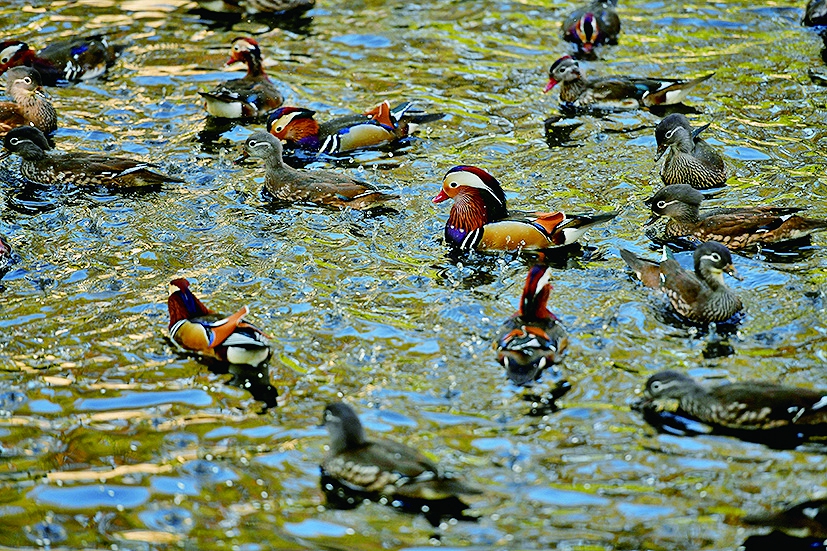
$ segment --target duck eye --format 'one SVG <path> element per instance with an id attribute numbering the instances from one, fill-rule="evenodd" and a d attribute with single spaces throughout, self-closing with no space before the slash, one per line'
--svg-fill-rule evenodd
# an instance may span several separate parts
<path id="1" fill-rule="evenodd" d="M 10 144 L 12 145 L 16 145 L 18 144 L 20 140 L 17 138 L 11 138 L 10 140 Z"/>
<path id="2" fill-rule="evenodd" d="M 279 133 L 283 131 L 284 130 L 284 126 L 279 126 L 275 128 L 275 132 Z"/>
<path id="3" fill-rule="evenodd" d="M 449 187 L 454 188 L 456 188 L 458 185 L 458 183 L 454 181 L 453 181 L 449 183 Z"/>
<path id="4" fill-rule="evenodd" d="M 655 381 L 651 383 L 650 388 L 651 391 L 658 392 L 662 389 L 663 384 L 659 381 Z"/>
<path id="5" fill-rule="evenodd" d="M 32 81 L 31 77 L 27 76 L 28 77 L 24 77 L 23 82 L 28 85 L 32 83 Z"/>
<path id="6" fill-rule="evenodd" d="M 712 253 L 710 256 L 710 257 L 713 261 L 714 262 L 720 262 L 721 260 L 721 256 L 717 253 Z"/>
<path id="7" fill-rule="evenodd" d="M 656 206 L 660 209 L 664 209 L 667 205 L 668 204 L 664 201 L 658 201 Z"/>
<path id="8" fill-rule="evenodd" d="M 0 59 L 0 63 L 5 64 L 9 62 L 10 58 L 8 57 L 2 57 L 4 58 Z"/>

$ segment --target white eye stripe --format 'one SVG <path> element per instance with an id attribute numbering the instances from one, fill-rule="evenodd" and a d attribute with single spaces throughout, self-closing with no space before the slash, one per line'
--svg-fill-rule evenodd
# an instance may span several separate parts
<path id="1" fill-rule="evenodd" d="M 665 135 L 666 140 L 667 139 L 669 139 L 682 127 L 677 127 L 673 129 L 668 131 Z"/>
<path id="2" fill-rule="evenodd" d="M 466 171 L 461 171 L 450 174 L 446 179 L 450 184 L 455 183 L 459 185 L 464 185 L 483 190 L 489 193 L 498 203 L 503 204 L 501 200 L 492 192 L 490 187 L 483 182 L 477 175 Z M 456 187 L 452 185 L 451 187 Z"/>
<path id="3" fill-rule="evenodd" d="M 10 144 L 12 145 L 16 145 L 19 144 L 20 140 L 17 138 L 11 138 L 10 140 Z"/>
<path id="4" fill-rule="evenodd" d="M 658 209 L 663 209 L 672 204 L 673 204 L 681 202 L 678 200 L 674 200 L 669 202 L 662 201 L 658 201 L 656 205 Z"/>

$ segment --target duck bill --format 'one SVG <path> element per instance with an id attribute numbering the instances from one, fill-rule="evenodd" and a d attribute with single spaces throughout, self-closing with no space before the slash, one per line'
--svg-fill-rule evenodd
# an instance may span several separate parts
<path id="1" fill-rule="evenodd" d="M 233 160 L 233 164 L 238 165 L 238 164 L 242 164 L 244 161 L 250 157 L 248 152 L 246 150 L 242 151 L 242 152 L 240 156 Z"/>
<path id="2" fill-rule="evenodd" d="M 593 53 L 594 45 L 590 42 L 583 42 L 581 45 L 581 49 L 582 49 L 584 53 L 589 54 Z"/>
<path id="3" fill-rule="evenodd" d="M 433 204 L 434 203 L 440 203 L 449 199 L 449 197 L 445 192 L 444 190 L 440 190 L 439 194 L 432 199 Z"/>
<path id="4" fill-rule="evenodd" d="M 553 89 L 558 83 L 559 82 L 552 78 L 550 78 L 549 81 L 545 87 L 543 91 L 545 93 L 549 92 L 552 88 Z"/>
<path id="5" fill-rule="evenodd" d="M 736 272 L 735 268 L 732 264 L 728 264 L 730 265 L 725 266 L 723 271 L 735 279 L 739 281 L 743 281 L 743 277 L 742 277 Z"/>
<path id="6" fill-rule="evenodd" d="M 659 145 L 657 149 L 656 157 L 655 158 L 655 162 L 659 161 L 660 159 L 664 154 L 668 148 L 666 146 L 660 145 Z"/>
<path id="7" fill-rule="evenodd" d="M 659 215 L 653 213 L 651 217 L 643 224 L 643 227 L 646 227 L 650 226 L 656 222 L 660 217 Z"/>

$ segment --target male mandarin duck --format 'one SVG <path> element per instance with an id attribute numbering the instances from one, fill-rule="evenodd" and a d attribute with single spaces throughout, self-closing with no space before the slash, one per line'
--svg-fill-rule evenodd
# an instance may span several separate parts
<path id="1" fill-rule="evenodd" d="M 96 78 L 104 73 L 115 61 L 124 47 L 111 45 L 105 36 L 97 36 L 72 39 L 51 44 L 42 50 L 39 55 L 24 42 L 17 40 L 10 40 L 0 43 L 0 75 L 12 67 L 23 65 L 36 69 L 40 74 L 43 86 L 52 86 Z"/>
<path id="2" fill-rule="evenodd" d="M 805 218 L 796 214 L 801 208 L 774 207 L 768 206 L 733 208 L 719 208 L 701 212 L 699 207 L 704 198 L 703 194 L 688 184 L 666 186 L 645 202 L 651 208 L 653 215 L 645 225 L 653 224 L 659 217 L 666 217 L 668 221 L 665 226 L 664 235 L 667 239 L 671 238 L 692 237 L 702 241 L 716 241 L 724 244 L 731 250 L 739 250 L 755 245 L 773 243 L 803 238 L 814 232 L 827 229 L 827 220 Z"/>
<path id="3" fill-rule="evenodd" d="M 709 124 L 693 129 L 684 114 L 674 113 L 661 120 L 656 128 L 657 154 L 655 160 L 658 161 L 666 152 L 666 158 L 660 171 L 661 179 L 666 185 L 677 184 L 688 184 L 697 189 L 704 189 L 725 185 L 727 177 L 725 167 L 722 157 L 698 135 L 708 128 Z"/>
<path id="4" fill-rule="evenodd" d="M 215 358 L 229 363 L 256 367 L 268 360 L 271 354 L 269 339 L 261 330 L 243 320 L 249 312 L 249 308 L 245 306 L 231 316 L 223 317 L 206 307 L 189 289 L 188 279 L 179 278 L 170 282 L 172 292 L 168 299 L 168 308 L 170 317 L 169 328 L 169 338 L 184 350 Z"/>
<path id="5" fill-rule="evenodd" d="M 679 372 L 668 370 L 653 375 L 646 383 L 644 404 L 641 408 L 653 408 L 660 411 L 667 411 L 699 421 L 719 430 L 730 431 L 771 431 L 775 433 L 786 432 L 792 434 L 805 433 L 809 436 L 827 435 L 827 392 L 823 391 L 779 385 L 775 383 L 756 381 L 730 383 L 708 388 L 701 385 L 693 379 Z"/>
<path id="6" fill-rule="evenodd" d="M 797 538 L 819 538 L 822 542 L 813 542 L 809 545 L 793 548 L 802 549 L 817 550 L 824 547 L 824 540 L 827 536 L 827 498 L 820 498 L 806 501 L 799 503 L 781 511 L 746 516 L 742 520 L 745 524 L 770 527 L 781 531 Z M 816 544 L 821 543 L 821 548 Z"/>
<path id="7" fill-rule="evenodd" d="M 537 379 L 547 366 L 560 362 L 568 341 L 565 329 L 554 314 L 548 309 L 547 304 L 551 288 L 550 279 L 551 271 L 547 266 L 536 265 L 531 268 L 527 277 L 517 313 L 505 323 L 493 347 L 497 353 L 498 361 L 504 366 L 511 381 L 518 385 L 528 384 Z"/>
<path id="8" fill-rule="evenodd" d="M 386 101 L 362 114 L 339 117 L 319 124 L 314 118 L 315 112 L 309 109 L 294 107 L 281 107 L 271 114 L 267 123 L 267 130 L 282 141 L 286 147 L 302 149 L 320 153 L 333 154 L 388 144 L 406 137 L 415 130 L 418 124 L 440 119 L 443 114 L 426 114 L 414 109 L 412 102 L 406 102 L 391 109 L 389 102 Z"/>
<path id="9" fill-rule="evenodd" d="M 482 169 L 471 166 L 456 166 L 448 171 L 443 181 L 442 189 L 432 202 L 439 203 L 450 199 L 454 200 L 445 229 L 445 241 L 453 247 L 462 250 L 543 250 L 568 245 L 575 242 L 592 226 L 609 220 L 617 216 L 614 212 L 589 216 L 583 215 L 567 215 L 562 212 L 530 213 L 516 213 L 512 216 L 507 209 L 505 195 L 499 182 L 491 175 Z"/>
<path id="10" fill-rule="evenodd" d="M 155 164 L 101 154 L 81 152 L 62 153 L 49 151 L 51 146 L 42 132 L 35 127 L 23 126 L 9 131 L 4 140 L 5 151 L 0 155 L 0 160 L 13 153 L 20 155 L 23 159 L 20 168 L 22 175 L 32 181 L 49 184 L 99 185 L 125 187 L 156 185 L 168 182 L 182 182 L 184 181 L 153 170 L 157 168 Z"/>
<path id="11" fill-rule="evenodd" d="M 589 78 L 583 75 L 578 62 L 569 56 L 563 56 L 552 64 L 549 71 L 549 81 L 544 90 L 546 93 L 560 83 L 560 98 L 562 102 L 572 103 L 578 107 L 589 107 L 598 102 L 607 101 L 636 100 L 639 106 L 647 107 L 680 103 L 692 88 L 711 77 L 714 73 L 690 80 L 641 78 L 620 76 Z"/>
<path id="12" fill-rule="evenodd" d="M 6 95 L 14 101 L 0 102 L 0 135 L 6 134 L 9 130 L 21 126 L 33 126 L 48 136 L 57 129 L 57 114 L 49 99 L 42 91 L 40 76 L 37 70 L 24 66 L 10 68 L 6 73 Z"/>
<path id="13" fill-rule="evenodd" d="M 322 464 L 322 474 L 332 478 L 349 489 L 373 495 L 378 499 L 386 498 L 390 501 L 413 499 L 437 501 L 463 495 L 481 494 L 480 490 L 469 486 L 459 479 L 444 473 L 418 450 L 404 444 L 382 439 L 372 440 L 367 438 L 361 423 L 353 408 L 342 402 L 328 404 L 323 413 L 323 423 L 330 435 L 329 451 Z"/>
<path id="14" fill-rule="evenodd" d="M 616 5 L 616 0 L 596 0 L 587 5 L 580 7 L 567 16 L 562 25 L 563 39 L 576 45 L 579 53 L 588 55 L 593 53 L 594 46 L 605 44 L 617 45 L 617 36 L 620 31 L 620 20 L 614 9 Z"/>
<path id="15" fill-rule="evenodd" d="M 263 116 L 282 105 L 283 99 L 281 92 L 270 80 L 263 68 L 261 51 L 257 41 L 248 37 L 240 37 L 233 40 L 230 57 L 226 63 L 228 66 L 238 62 L 247 64 L 247 72 L 244 77 L 223 82 L 209 92 L 198 92 L 204 98 L 207 112 L 213 117 L 226 118 L 247 118 Z"/>
<path id="16" fill-rule="evenodd" d="M 741 299 L 724 283 L 723 272 L 737 278 L 732 262 L 730 251 L 722 244 L 711 241 L 702 244 L 694 252 L 694 273 L 683 269 L 676 261 L 668 255 L 668 250 L 664 247 L 664 258 L 660 263 L 638 257 L 633 253 L 624 249 L 620 250 L 621 257 L 646 286 L 663 291 L 678 314 L 695 323 L 723 322 L 729 320 L 742 309 Z"/>
<path id="17" fill-rule="evenodd" d="M 257 132 L 246 140 L 244 152 L 242 158 L 249 157 L 262 158 L 265 163 L 265 186 L 270 193 L 278 199 L 287 202 L 301 202 L 312 203 L 339 208 L 351 208 L 360 210 L 373 208 L 384 202 L 399 197 L 384 192 L 368 184 L 341 173 L 323 170 L 297 170 L 285 164 L 282 157 L 282 142 L 268 132 Z"/>

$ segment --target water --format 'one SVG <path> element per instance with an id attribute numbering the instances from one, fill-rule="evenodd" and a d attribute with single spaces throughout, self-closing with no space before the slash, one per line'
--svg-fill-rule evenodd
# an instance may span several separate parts
<path id="1" fill-rule="evenodd" d="M 480 522 L 449 524 L 440 531 L 443 547 L 484 549 L 732 549 L 760 529 L 739 527 L 738 516 L 796 502 L 825 490 L 823 456 L 813 449 L 782 451 L 718 436 L 687 438 L 657 434 L 630 408 L 647 376 L 666 367 L 686 370 L 697 376 L 765 379 L 803 386 L 824 385 L 826 238 L 821 234 L 804 254 L 770 264 L 754 252 L 734 259 L 744 282 L 731 281 L 749 312 L 738 333 L 725 341 L 672 324 L 663 300 L 634 283 L 616 251 L 621 246 L 654 256 L 640 226 L 648 216 L 641 202 L 660 186 L 653 159 L 655 114 L 637 111 L 601 118 L 577 117 L 570 141 L 548 147 L 542 121 L 556 113 L 556 93 L 542 95 L 549 63 L 568 50 L 559 37 L 559 21 L 574 4 L 471 1 L 333 3 L 322 0 L 307 20 L 285 30 L 261 21 L 216 25 L 188 11 L 194 3 L 152 1 L 8 4 L 0 9 L 3 33 L 39 45 L 58 38 L 105 31 L 130 47 L 106 79 L 50 91 L 60 114 L 59 148 L 111 152 L 151 159 L 188 182 L 144 194 L 26 185 L 16 177 L 16 161 L 6 161 L 0 174 L 0 230 L 16 251 L 16 263 L 2 280 L 0 416 L 0 544 L 15 547 L 150 549 L 178 546 L 188 549 L 422 549 L 433 545 L 434 529 L 424 520 L 373 503 L 344 512 L 325 508 L 317 471 L 328 438 L 317 426 L 324 404 L 343 397 L 357 407 L 370 433 L 409 442 L 487 492 L 470 500 Z M 799 25 L 804 3 L 760 8 L 741 1 L 666 3 L 629 0 L 619 7 L 624 28 L 619 46 L 599 51 L 602 61 L 583 63 L 591 74 L 717 75 L 690 95 L 698 123 L 713 122 L 707 135 L 723 152 L 734 178 L 712 205 L 758 203 L 810 206 L 814 215 L 827 216 L 825 90 L 809 82 L 808 68 L 823 70 L 818 36 Z M 317 109 L 321 118 L 365 109 L 383 100 L 409 100 L 447 115 L 394 155 L 370 152 L 340 166 L 401 196 L 394 212 L 375 216 L 305 207 L 272 209 L 261 192 L 261 167 L 230 163 L 254 125 L 209 136 L 198 92 L 236 74 L 220 71 L 232 37 L 252 33 L 258 38 L 287 102 Z M 555 268 L 551 306 L 571 332 L 563 374 L 573 385 L 556 413 L 537 402 L 553 385 L 548 379 L 526 395 L 508 384 L 489 347 L 498 325 L 515 311 L 529 261 L 506 256 L 452 263 L 440 238 L 449 207 L 430 203 L 446 170 L 457 164 L 477 164 L 501 179 L 512 206 L 586 212 L 609 206 L 623 212 L 612 223 L 589 233 L 590 256 L 575 255 Z M 251 319 L 277 342 L 269 368 L 254 373 L 211 366 L 175 352 L 165 338 L 167 282 L 184 275 L 207 305 L 228 314 L 249 303 Z"/>

